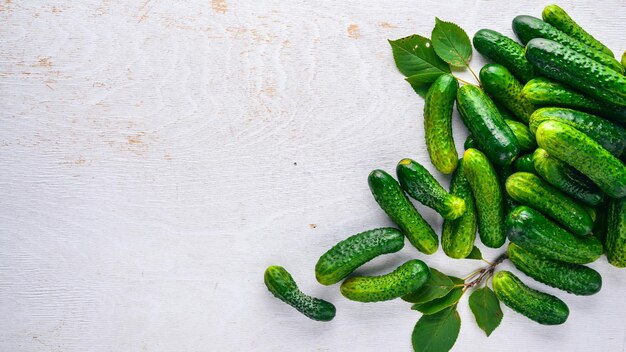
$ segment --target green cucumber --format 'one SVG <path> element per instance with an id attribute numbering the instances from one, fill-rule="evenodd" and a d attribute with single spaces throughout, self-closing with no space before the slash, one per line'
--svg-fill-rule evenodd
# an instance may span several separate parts
<path id="1" fill-rule="evenodd" d="M 483 55 L 507 68 L 522 82 L 526 82 L 536 76 L 534 68 L 527 60 L 524 54 L 524 47 L 512 39 L 503 35 L 498 32 L 488 29 L 481 29 L 473 36 L 473 44 L 477 51 Z"/>
<path id="2" fill-rule="evenodd" d="M 537 127 L 536 138 L 539 146 L 547 151 L 549 155 L 553 156 L 575 168 L 590 179 L 604 192 L 611 197 L 618 198 L 626 196 L 626 166 L 617 158 L 599 144 L 582 132 L 566 124 L 555 121 L 545 121 Z"/>
<path id="3" fill-rule="evenodd" d="M 537 147 L 535 136 L 526 125 L 520 122 L 514 120 L 510 120 L 506 119 L 505 122 L 513 132 L 518 142 L 520 147 L 520 151 L 526 151 L 524 152 L 534 151 Z"/>
<path id="4" fill-rule="evenodd" d="M 607 225 L 608 223 L 605 242 L 606 248 L 606 253 L 609 263 L 614 266 L 622 268 L 626 267 L 626 198 L 622 198 L 620 199 L 611 199 L 609 203 Z"/>
<path id="5" fill-rule="evenodd" d="M 426 254 L 432 254 L 438 249 L 438 237 L 430 225 L 424 220 L 404 193 L 396 180 L 383 170 L 373 170 L 368 177 L 368 183 L 371 191 L 376 201 L 385 212 L 400 228 L 404 234 L 415 247 L 420 251 Z"/>
<path id="6" fill-rule="evenodd" d="M 269 266 L 264 273 L 264 281 L 269 291 L 277 298 L 293 307 L 300 312 L 311 319 L 321 321 L 329 321 L 333 319 L 336 313 L 336 309 L 333 304 L 324 300 L 308 296 L 300 291 L 292 276 L 282 267 L 278 266 Z"/>
<path id="7" fill-rule="evenodd" d="M 515 171 L 518 172 L 523 172 L 536 173 L 536 172 L 533 161 L 533 153 L 529 153 L 531 154 L 526 154 L 521 156 L 516 159 L 513 165 Z"/>
<path id="8" fill-rule="evenodd" d="M 400 161 L 397 166 L 396 171 L 399 182 L 404 191 L 421 203 L 437 211 L 440 215 L 446 219 L 453 220 L 460 217 L 465 211 L 466 205 L 463 199 L 450 194 L 445 190 L 429 172 L 429 171 L 420 164 L 413 160 L 407 158 Z"/>
<path id="9" fill-rule="evenodd" d="M 315 275 L 318 282 L 324 285 L 332 285 L 342 280 L 359 267 L 378 256 L 399 251 L 404 245 L 404 235 L 398 230 L 394 228 L 379 228 L 356 234 L 338 243 L 320 257 L 315 267 Z"/>
<path id="10" fill-rule="evenodd" d="M 504 216 L 504 212 L 503 195 L 496 171 L 487 158 L 483 153 L 476 149 L 470 148 L 463 155 L 464 173 L 468 181 L 474 197 L 477 211 L 479 235 L 482 243 L 491 248 L 499 248 L 504 244 L 506 237 L 503 224 Z"/>
<path id="11" fill-rule="evenodd" d="M 448 74 L 440 75 L 430 87 L 425 98 L 424 117 L 424 126 L 427 149 L 433 164 L 439 171 L 445 174 L 449 174 L 453 172 L 457 166 L 458 156 L 453 138 L 451 123 L 453 107 L 458 88 L 458 83 L 457 79 Z"/>
<path id="12" fill-rule="evenodd" d="M 450 193 L 465 200 L 466 207 L 466 211 L 461 217 L 455 220 L 444 220 L 442 230 L 442 237 L 441 242 L 444 253 L 449 257 L 458 259 L 467 257 L 473 249 L 477 228 L 477 216 L 474 201 L 469 184 L 464 173 L 463 160 L 460 158 L 457 169 L 453 174 L 450 186 Z"/>
<path id="13" fill-rule="evenodd" d="M 622 56 L 621 59 L 622 66 L 626 69 L 626 51 L 625 51 Z"/>
<path id="14" fill-rule="evenodd" d="M 480 71 L 479 75 L 481 83 L 485 92 L 489 94 L 494 100 L 505 107 L 513 113 L 517 119 L 527 124 L 531 115 L 535 108 L 522 94 L 523 85 L 511 74 L 507 68 L 499 64 L 486 64 Z"/>
<path id="15" fill-rule="evenodd" d="M 526 206 L 519 206 L 507 215 L 506 226 L 507 235 L 510 241 L 523 248 L 536 254 L 547 258 L 575 264 L 583 264 L 590 263 L 598 259 L 602 253 L 602 244 L 593 236 L 577 237 L 562 228 L 557 224 L 548 219 L 538 211 Z"/>
<path id="16" fill-rule="evenodd" d="M 351 300 L 362 302 L 375 302 L 389 300 L 397 298 L 418 290 L 428 279 L 430 275 L 430 268 L 421 260 L 414 259 L 408 261 L 400 266 L 392 272 L 381 276 L 367 276 L 353 277 L 349 278 L 343 282 L 340 288 L 342 295 Z"/>
<path id="17" fill-rule="evenodd" d="M 466 125 L 481 148 L 493 163 L 500 165 L 505 165 L 510 164 L 519 153 L 519 144 L 515 136 L 504 120 L 501 116 L 492 100 L 478 87 L 471 85 L 464 85 L 458 90 L 457 97 L 457 106 L 464 124 Z"/>
<path id="18" fill-rule="evenodd" d="M 519 313 L 540 324 L 547 325 L 557 325 L 565 322 L 569 314 L 569 310 L 566 304 L 561 300 L 554 296 L 531 288 L 526 285 L 516 276 L 508 271 L 499 271 L 493 278 L 493 286 L 494 292 L 500 301 L 510 308 Z"/>
<path id="19" fill-rule="evenodd" d="M 570 49 L 556 42 L 546 39 L 533 39 L 526 46 L 526 57 L 536 68 L 539 72 L 547 77 L 568 85 L 594 98 L 619 106 L 626 106 L 626 77 L 589 58 Z"/>

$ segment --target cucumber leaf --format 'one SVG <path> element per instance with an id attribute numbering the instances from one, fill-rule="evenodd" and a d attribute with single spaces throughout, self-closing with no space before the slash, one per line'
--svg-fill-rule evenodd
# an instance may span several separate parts
<path id="1" fill-rule="evenodd" d="M 502 311 L 500 307 L 500 303 L 495 294 L 490 288 L 485 286 L 485 287 L 475 290 L 471 295 L 468 301 L 470 308 L 476 319 L 478 325 L 486 334 L 488 336 L 498 327 L 503 317 Z"/>
<path id="2" fill-rule="evenodd" d="M 432 45 L 437 55 L 446 62 L 455 67 L 463 67 L 467 65 L 472 54 L 472 46 L 468 36 L 464 30 L 454 23 L 443 21 L 436 17 L 436 25 L 432 32 Z"/>
<path id="3" fill-rule="evenodd" d="M 481 260 L 483 259 L 482 254 L 479 248 L 475 246 L 474 246 L 472 250 L 468 256 L 464 259 L 472 259 Z"/>
<path id="4" fill-rule="evenodd" d="M 450 72 L 450 67 L 435 53 L 430 39 L 414 34 L 410 36 L 395 40 L 389 40 L 396 65 L 401 73 L 407 77 L 419 74 L 429 77 L 431 83 L 438 75 Z"/>
<path id="5" fill-rule="evenodd" d="M 431 275 L 425 284 L 416 291 L 402 297 L 403 300 L 412 303 L 425 303 L 444 296 L 448 294 L 454 287 L 455 283 L 446 275 L 431 267 Z"/>
<path id="6" fill-rule="evenodd" d="M 463 294 L 463 287 L 456 287 L 449 292 L 446 296 L 439 298 L 433 300 L 425 303 L 419 304 L 414 304 L 411 309 L 419 311 L 425 315 L 431 315 L 439 312 L 447 308 L 457 304 Z"/>
<path id="7" fill-rule="evenodd" d="M 461 320 L 455 305 L 442 311 L 432 315 L 424 315 L 419 319 L 414 328 L 411 338 L 414 351 L 419 352 L 443 352 L 448 351 L 454 346 L 460 330 Z"/>

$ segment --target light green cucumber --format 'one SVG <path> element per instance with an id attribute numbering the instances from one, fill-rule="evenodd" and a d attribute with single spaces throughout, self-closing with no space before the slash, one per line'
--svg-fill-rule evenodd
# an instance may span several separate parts
<path id="1" fill-rule="evenodd" d="M 609 202 L 606 237 L 605 242 L 606 253 L 609 263 L 614 266 L 622 268 L 626 267 L 626 198 L 622 198 L 620 199 L 611 199 Z"/>
<path id="2" fill-rule="evenodd" d="M 463 160 L 460 158 L 457 169 L 454 173 L 450 185 L 450 193 L 463 199 L 466 205 L 466 211 L 460 218 L 453 220 L 444 219 L 442 230 L 442 237 L 441 242 L 444 253 L 449 257 L 458 259 L 467 257 L 473 249 L 477 228 L 477 217 L 475 205 L 470 186 L 464 174 Z"/>
<path id="3" fill-rule="evenodd" d="M 498 103 L 505 107 L 514 114 L 517 119 L 527 124 L 531 115 L 535 108 L 522 94 L 523 85 L 511 74 L 507 68 L 499 64 L 487 64 L 480 70 L 479 77 L 484 90 Z"/>
<path id="4" fill-rule="evenodd" d="M 424 116 L 424 126 L 427 149 L 433 164 L 439 171 L 445 174 L 449 174 L 453 172 L 457 166 L 458 156 L 453 138 L 451 122 L 454 102 L 456 97 L 458 87 L 458 83 L 457 79 L 448 74 L 443 74 L 436 79 L 429 89 L 425 99 Z"/>

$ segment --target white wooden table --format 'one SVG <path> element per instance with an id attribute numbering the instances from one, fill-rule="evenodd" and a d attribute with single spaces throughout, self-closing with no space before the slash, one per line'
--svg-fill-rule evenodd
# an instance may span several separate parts
<path id="1" fill-rule="evenodd" d="M 391 224 L 370 195 L 365 178 L 374 167 L 392 171 L 399 159 L 410 156 L 435 171 L 428 161 L 421 124 L 423 104 L 395 68 L 387 40 L 415 33 L 429 35 L 436 16 L 459 23 L 470 35 L 483 26 L 511 35 L 510 24 L 515 14 L 539 15 L 546 2 L 516 1 L 272 1 L 268 0 L 136 1 L 100 0 L 69 1 L 1 0 L 0 9 L 0 302 L 0 351 L 409 351 L 411 331 L 419 315 L 401 301 L 362 305 L 343 299 L 336 288 L 317 285 L 312 270 L 319 255 L 339 240 L 362 230 Z M 594 297 L 576 297 L 527 281 L 566 300 L 572 312 L 566 325 L 543 327 L 505 308 L 501 327 L 488 339 L 477 327 L 464 298 L 460 305 L 462 327 L 455 351 L 625 351 L 626 338 L 626 271 L 610 267 L 604 258 L 591 265 L 602 273 L 605 287 Z M 271 296 L 262 283 L 263 270 L 272 263 L 288 268 L 305 292 L 333 301 L 339 310 L 332 323 L 311 322 Z M 583 25 L 620 54 L 624 49 L 626 3 L 620 0 L 602 1 L 572 1 L 562 5 Z M 440 252 L 427 258 L 407 244 L 399 254 L 380 257 L 358 272 L 380 274 L 415 256 L 450 274 L 463 275 L 478 267 L 478 261 L 450 261 Z M 438 230 L 442 220 L 419 204 L 418 208 Z M 466 134 L 458 119 L 454 120 L 459 151 Z M 484 61 L 477 53 L 471 65 L 478 70 Z M 484 251 L 492 259 L 501 251 Z M 448 177 L 437 176 L 447 187 Z"/>

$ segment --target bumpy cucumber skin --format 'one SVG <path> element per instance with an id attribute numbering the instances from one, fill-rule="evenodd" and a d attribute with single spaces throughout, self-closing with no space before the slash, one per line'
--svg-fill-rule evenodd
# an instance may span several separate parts
<path id="1" fill-rule="evenodd" d="M 427 206 L 437 211 L 443 218 L 453 220 L 460 217 L 465 211 L 466 205 L 463 199 L 450 194 L 445 190 L 429 172 L 429 171 L 420 164 L 413 160 L 409 159 L 403 159 L 397 165 L 396 172 L 402 189 L 412 197 Z"/>
<path id="2" fill-rule="evenodd" d="M 574 168 L 551 156 L 543 148 L 538 148 L 533 154 L 533 163 L 536 173 L 549 183 L 558 189 L 589 206 L 594 206 L 602 202 L 604 198 L 604 193 L 587 177 Z"/>
<path id="3" fill-rule="evenodd" d="M 526 82 L 536 76 L 533 66 L 527 60 L 524 54 L 524 47 L 512 39 L 492 30 L 486 29 L 481 29 L 473 36 L 473 44 L 477 51 L 483 55 L 507 68 L 522 82 Z"/>
<path id="4" fill-rule="evenodd" d="M 424 262 L 416 259 L 406 262 L 390 273 L 384 275 L 372 277 L 352 277 L 344 281 L 340 288 L 341 293 L 347 298 L 354 301 L 365 302 L 376 302 L 394 299 L 405 295 L 415 291 L 421 287 L 428 279 L 430 275 L 430 269 Z"/>
<path id="5" fill-rule="evenodd" d="M 564 33 L 586 45 L 607 55 L 614 56 L 613 52 L 606 46 L 596 39 L 573 20 L 563 9 L 556 5 L 548 5 L 543 9 L 542 16 L 543 20 Z"/>
<path id="6" fill-rule="evenodd" d="M 523 248 L 536 254 L 547 258 L 575 264 L 583 264 L 590 263 L 598 259 L 602 253 L 602 244 L 593 236 L 577 237 L 562 228 L 557 224 L 553 222 L 537 211 L 527 206 L 519 206 L 508 214 L 506 221 L 506 229 L 509 240 Z"/>
<path id="7" fill-rule="evenodd" d="M 531 40 L 537 38 L 543 38 L 557 42 L 570 49 L 595 61 L 620 74 L 624 72 L 624 69 L 618 61 L 613 57 L 591 48 L 573 38 L 558 30 L 549 24 L 537 18 L 530 16 L 522 15 L 516 17 L 513 21 L 513 30 L 516 34 L 522 43 L 526 44 Z"/>
<path id="8" fill-rule="evenodd" d="M 453 107 L 459 85 L 457 80 L 449 74 L 445 74 L 438 77 L 428 90 L 425 100 L 424 115 L 424 124 L 426 143 L 430 158 L 434 166 L 441 172 L 445 174 L 449 174 L 453 172 L 457 166 L 458 156 L 454 142 L 451 123 L 452 117 Z"/>
<path id="9" fill-rule="evenodd" d="M 567 306 L 563 301 L 556 297 L 540 291 L 531 288 L 525 285 L 522 281 L 509 271 L 499 271 L 493 278 L 493 286 L 494 292 L 500 301 L 510 308 L 534 321 L 544 325 L 557 325 L 565 322 L 569 314 L 569 310 Z"/>
<path id="10" fill-rule="evenodd" d="M 311 319 L 321 321 L 329 321 L 333 319 L 336 313 L 336 309 L 333 304 L 324 300 L 308 296 L 300 291 L 292 276 L 282 267 L 278 266 L 269 266 L 264 273 L 264 281 L 269 291 L 277 298 L 290 305 L 303 314 Z"/>
<path id="11" fill-rule="evenodd" d="M 623 268 L 626 267 L 626 198 L 619 199 L 610 199 L 607 223 L 607 230 L 605 242 L 606 249 L 606 253 L 609 263 L 617 267 Z"/>
<path id="12" fill-rule="evenodd" d="M 519 153 L 520 150 L 518 141 L 510 128 L 501 116 L 492 100 L 478 87 L 471 85 L 464 85 L 458 90 L 457 97 L 457 106 L 463 121 L 470 131 L 478 144 L 492 162 L 498 165 L 509 165 Z"/>
<path id="13" fill-rule="evenodd" d="M 545 121 L 537 127 L 536 138 L 539 146 L 546 150 L 548 154 L 570 165 L 588 177 L 604 192 L 611 197 L 618 198 L 626 196 L 626 166 L 617 158 L 595 141 L 582 132 L 566 124 L 555 121 Z"/>
<path id="14" fill-rule="evenodd" d="M 550 40 L 537 38 L 530 41 L 526 47 L 526 57 L 536 68 L 538 72 L 557 81 L 571 86 L 595 98 L 620 106 L 626 106 L 626 77 L 597 62 L 558 43 Z"/>
<path id="15" fill-rule="evenodd" d="M 602 118 L 583 112 L 565 108 L 551 108 L 541 108 L 535 111 L 531 116 L 529 126 L 531 132 L 536 133 L 536 129 L 542 122 L 550 120 L 558 121 L 571 126 L 586 134 L 600 144 L 615 156 L 621 155 L 626 146 L 626 129 Z"/>
<path id="16" fill-rule="evenodd" d="M 368 177 L 368 183 L 371 191 L 376 201 L 387 214 L 400 228 L 404 234 L 415 247 L 420 251 L 426 254 L 432 254 L 438 249 L 438 237 L 430 225 L 424 220 L 404 193 L 399 184 L 395 179 L 383 170 L 373 170 Z"/>
<path id="17" fill-rule="evenodd" d="M 551 186 L 534 174 L 525 172 L 517 172 L 510 176 L 506 181 L 506 191 L 514 200 L 522 204 L 530 206 L 555 220 L 574 234 L 580 236 L 584 236 L 589 234 L 593 227 L 593 221 L 586 209 L 578 204 L 573 200 L 555 188 Z"/>
<path id="18" fill-rule="evenodd" d="M 505 119 L 506 124 L 510 127 L 518 141 L 520 147 L 520 151 L 526 151 L 524 152 L 533 151 L 537 148 L 536 140 L 534 135 L 526 125 L 520 122 L 513 120 Z"/>
<path id="19" fill-rule="evenodd" d="M 477 211 L 479 235 L 482 243 L 491 248 L 499 248 L 504 244 L 506 237 L 503 224 L 504 222 L 504 212 L 503 195 L 496 171 L 487 158 L 483 153 L 476 149 L 470 148 L 463 155 L 464 173 L 470 185 L 475 201 Z"/>
<path id="20" fill-rule="evenodd" d="M 533 153 L 529 153 L 531 154 L 526 154 L 521 156 L 516 159 L 513 165 L 515 173 L 516 172 L 523 172 L 536 173 L 536 171 L 533 162 Z"/>
<path id="21" fill-rule="evenodd" d="M 442 230 L 442 237 L 441 242 L 444 253 L 449 257 L 458 259 L 467 257 L 473 249 L 477 228 L 477 216 L 474 201 L 469 184 L 464 173 L 463 160 L 460 158 L 457 169 L 453 174 L 450 186 L 450 193 L 465 200 L 466 207 L 466 211 L 461 217 L 455 220 L 444 220 Z"/>
<path id="22" fill-rule="evenodd" d="M 535 108 L 522 94 L 523 85 L 503 65 L 497 64 L 486 64 L 480 71 L 479 75 L 481 83 L 485 92 L 492 96 L 494 100 L 508 109 L 521 121 L 527 124 L 531 115 Z"/>
<path id="23" fill-rule="evenodd" d="M 338 243 L 320 257 L 315 267 L 315 275 L 318 282 L 324 285 L 332 285 L 342 280 L 359 267 L 378 256 L 399 251 L 404 245 L 404 235 L 398 230 L 394 228 L 379 228 L 359 233 L 348 238 Z"/>

